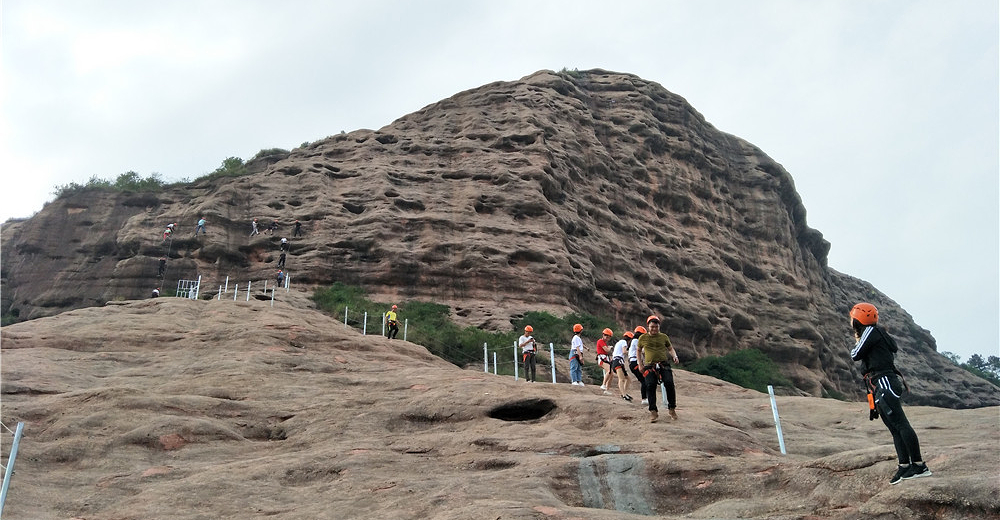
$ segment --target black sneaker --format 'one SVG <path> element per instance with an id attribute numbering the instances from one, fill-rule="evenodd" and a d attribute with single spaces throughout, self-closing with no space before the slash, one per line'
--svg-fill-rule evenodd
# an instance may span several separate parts
<path id="1" fill-rule="evenodd" d="M 890 484 L 894 485 L 900 482 L 904 479 L 906 475 L 910 472 L 912 465 L 906 466 L 898 466 L 897 472 L 895 474 L 890 480 Z"/>
<path id="2" fill-rule="evenodd" d="M 933 474 L 925 464 L 911 464 L 908 471 L 901 478 L 905 480 L 915 478 L 931 476 Z"/>
<path id="3" fill-rule="evenodd" d="M 626 394 L 621 397 L 626 401 L 631 401 L 634 399 L 628 394 Z"/>

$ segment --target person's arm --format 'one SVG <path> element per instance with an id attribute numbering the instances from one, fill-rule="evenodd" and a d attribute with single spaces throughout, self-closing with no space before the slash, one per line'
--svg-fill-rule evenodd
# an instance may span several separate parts
<path id="1" fill-rule="evenodd" d="M 870 347 L 870 342 L 868 340 L 875 327 L 869 326 L 864 329 L 864 330 L 860 338 L 851 352 L 851 357 L 853 361 L 858 361 L 865 357 Z"/>

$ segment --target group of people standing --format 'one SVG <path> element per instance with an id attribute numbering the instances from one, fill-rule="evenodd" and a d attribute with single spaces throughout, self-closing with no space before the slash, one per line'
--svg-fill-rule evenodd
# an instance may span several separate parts
<path id="1" fill-rule="evenodd" d="M 869 392 L 870 420 L 881 418 L 892 437 L 898 461 L 897 471 L 890 479 L 890 483 L 933 475 L 922 458 L 918 437 L 903 411 L 901 399 L 907 392 L 906 384 L 895 364 L 895 354 L 899 351 L 895 340 L 878 325 L 878 309 L 873 305 L 865 302 L 854 305 L 849 315 L 856 342 L 850 354 L 853 360 L 861 363 L 864 379 Z M 634 400 L 628 392 L 629 379 L 625 366 L 639 380 L 642 403 L 648 405 L 651 423 L 658 420 L 658 410 L 656 400 L 657 388 L 662 384 L 665 392 L 669 417 L 676 421 L 676 394 L 671 365 L 680 362 L 667 334 L 660 331 L 660 317 L 650 314 L 644 326 L 637 326 L 633 331 L 625 330 L 618 341 L 611 345 L 614 334 L 610 328 L 605 328 L 596 344 L 596 361 L 605 373 L 601 387 L 605 394 L 611 394 L 608 388 L 615 376 L 620 397 L 627 402 Z M 583 386 L 582 367 L 586 348 L 582 339 L 583 326 L 578 323 L 573 326 L 574 333 L 569 352 L 571 385 Z M 528 324 L 519 340 L 526 381 L 535 382 L 535 357 L 537 350 L 532 327 Z"/>
<path id="2" fill-rule="evenodd" d="M 629 378 L 625 367 L 634 375 L 640 384 L 641 402 L 649 407 L 651 423 L 658 420 L 658 410 L 656 402 L 656 390 L 662 383 L 666 394 L 668 413 L 671 419 L 676 419 L 676 392 L 670 364 L 680 362 L 668 336 L 660 331 L 660 320 L 657 315 L 647 317 L 646 326 L 638 326 L 633 330 L 625 330 L 618 341 L 611 345 L 614 334 L 610 328 L 604 328 L 601 339 L 596 342 L 596 361 L 605 373 L 601 387 L 605 394 L 612 394 L 608 389 L 613 377 L 617 377 L 617 384 L 620 397 L 629 403 L 634 399 L 628 392 Z M 585 348 L 582 337 L 583 327 L 580 323 L 573 325 L 574 334 L 569 353 L 571 385 L 584 386 L 582 375 Z M 536 382 L 536 365 L 537 343 L 532 334 L 534 329 L 529 324 L 517 342 L 522 351 L 522 359 L 526 381 Z"/>

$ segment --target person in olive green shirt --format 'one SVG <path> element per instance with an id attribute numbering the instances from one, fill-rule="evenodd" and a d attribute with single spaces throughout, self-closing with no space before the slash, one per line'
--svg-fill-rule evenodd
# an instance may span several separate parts
<path id="1" fill-rule="evenodd" d="M 656 404 L 657 387 L 662 382 L 666 390 L 668 411 L 670 418 L 676 421 L 676 393 L 672 374 L 669 362 L 678 363 L 678 358 L 668 336 L 659 331 L 660 320 L 656 315 L 648 316 L 647 323 L 648 332 L 640 337 L 637 352 L 637 359 L 639 372 L 644 374 L 644 382 L 652 422 L 657 422 L 658 412 Z"/>

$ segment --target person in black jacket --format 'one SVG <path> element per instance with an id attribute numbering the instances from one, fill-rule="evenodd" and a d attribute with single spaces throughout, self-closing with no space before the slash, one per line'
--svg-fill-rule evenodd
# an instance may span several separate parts
<path id="1" fill-rule="evenodd" d="M 878 325 L 878 309 L 870 303 L 858 303 L 850 311 L 851 322 L 857 342 L 851 352 L 852 360 L 862 362 L 862 369 L 867 386 L 874 397 L 874 407 L 870 416 L 871 421 L 880 415 L 883 422 L 891 433 L 899 464 L 897 471 L 890 480 L 890 484 L 896 484 L 903 480 L 933 475 L 922 459 L 918 438 L 903 411 L 900 399 L 904 392 L 904 386 L 897 377 L 899 373 L 894 365 L 894 357 L 898 348 L 893 338 Z"/>

